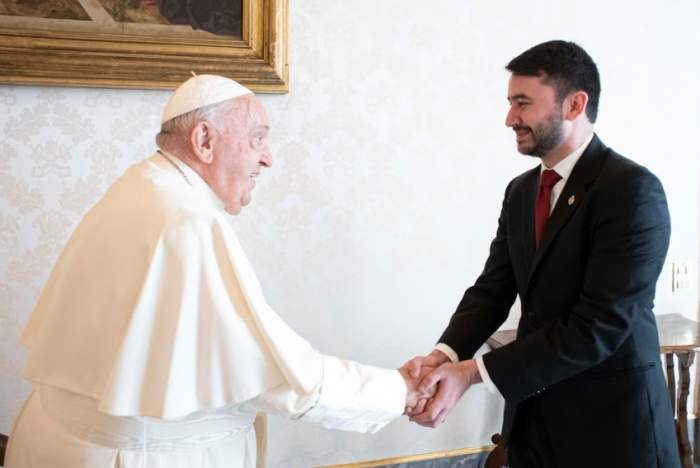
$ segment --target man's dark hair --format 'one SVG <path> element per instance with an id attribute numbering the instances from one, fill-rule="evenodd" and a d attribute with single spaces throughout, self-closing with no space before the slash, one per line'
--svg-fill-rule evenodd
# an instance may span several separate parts
<path id="1" fill-rule="evenodd" d="M 594 123 L 597 117 L 599 100 L 601 90 L 599 73 L 595 62 L 581 47 L 574 43 L 560 40 L 554 40 L 539 44 L 529 49 L 513 59 L 506 65 L 506 69 L 510 71 L 515 75 L 528 76 L 545 76 L 544 82 L 554 88 L 557 100 L 560 104 L 570 92 L 582 90 L 586 92 L 589 98 L 586 110 L 586 114 L 590 122 Z"/>

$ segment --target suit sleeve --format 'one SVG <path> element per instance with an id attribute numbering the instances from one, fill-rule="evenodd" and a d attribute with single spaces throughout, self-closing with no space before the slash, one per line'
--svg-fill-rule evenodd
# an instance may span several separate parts
<path id="1" fill-rule="evenodd" d="M 630 170 L 598 191 L 590 202 L 596 204 L 591 227 L 590 248 L 579 299 L 569 313 L 562 313 L 558 319 L 502 348 L 484 354 L 484 363 L 492 379 L 506 400 L 518 402 L 541 391 L 547 386 L 573 376 L 602 362 L 615 353 L 629 336 L 636 320 L 643 316 L 648 316 L 652 307 L 656 283 L 666 255 L 670 233 L 670 221 L 664 192 L 660 181 L 645 169 Z"/>
<path id="2" fill-rule="evenodd" d="M 439 342 L 450 346 L 458 355 L 460 360 L 469 359 L 488 338 L 506 319 L 516 296 L 517 290 L 508 245 L 508 217 L 510 193 L 513 182 L 511 182 L 506 189 L 496 235 L 491 244 L 488 258 L 483 271 L 473 286 L 467 289 Z"/>

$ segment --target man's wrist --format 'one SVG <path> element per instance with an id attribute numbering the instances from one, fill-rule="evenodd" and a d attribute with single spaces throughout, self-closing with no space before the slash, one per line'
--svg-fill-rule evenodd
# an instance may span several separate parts
<path id="1" fill-rule="evenodd" d="M 440 365 L 446 362 L 450 362 L 451 361 L 449 357 L 443 350 L 436 348 L 434 348 L 429 355 L 430 357 L 434 358 L 434 362 L 438 365 Z"/>
<path id="2" fill-rule="evenodd" d="M 482 382 L 482 378 L 479 369 L 475 360 L 474 359 L 470 359 L 461 362 L 460 365 L 464 368 L 468 378 L 471 384 L 478 383 Z"/>

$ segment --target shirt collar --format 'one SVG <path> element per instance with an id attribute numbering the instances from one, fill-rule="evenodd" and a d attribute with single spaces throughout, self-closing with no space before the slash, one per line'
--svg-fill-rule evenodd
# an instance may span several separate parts
<path id="1" fill-rule="evenodd" d="M 187 164 L 176 156 L 160 147 L 158 151 L 158 156 L 166 161 L 166 164 L 174 170 L 179 170 L 182 180 L 192 187 L 198 193 L 213 206 L 218 209 L 223 210 L 225 206 L 223 202 L 202 177 Z M 177 167 L 172 167 L 173 164 Z"/>
<path id="2" fill-rule="evenodd" d="M 541 165 L 541 172 L 547 169 L 551 169 L 561 176 L 562 180 L 566 181 L 569 177 L 574 167 L 581 156 L 592 140 L 594 135 L 592 132 L 584 143 L 558 163 L 554 167 L 550 168 L 546 167 L 543 162 Z"/>

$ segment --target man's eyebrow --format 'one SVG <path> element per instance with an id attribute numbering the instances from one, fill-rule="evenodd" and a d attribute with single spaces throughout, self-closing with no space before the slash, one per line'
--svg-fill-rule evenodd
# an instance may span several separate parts
<path id="1" fill-rule="evenodd" d="M 510 102 L 518 100 L 532 100 L 530 99 L 532 98 L 527 95 L 522 93 L 511 96 L 510 96 L 506 99 Z"/>

